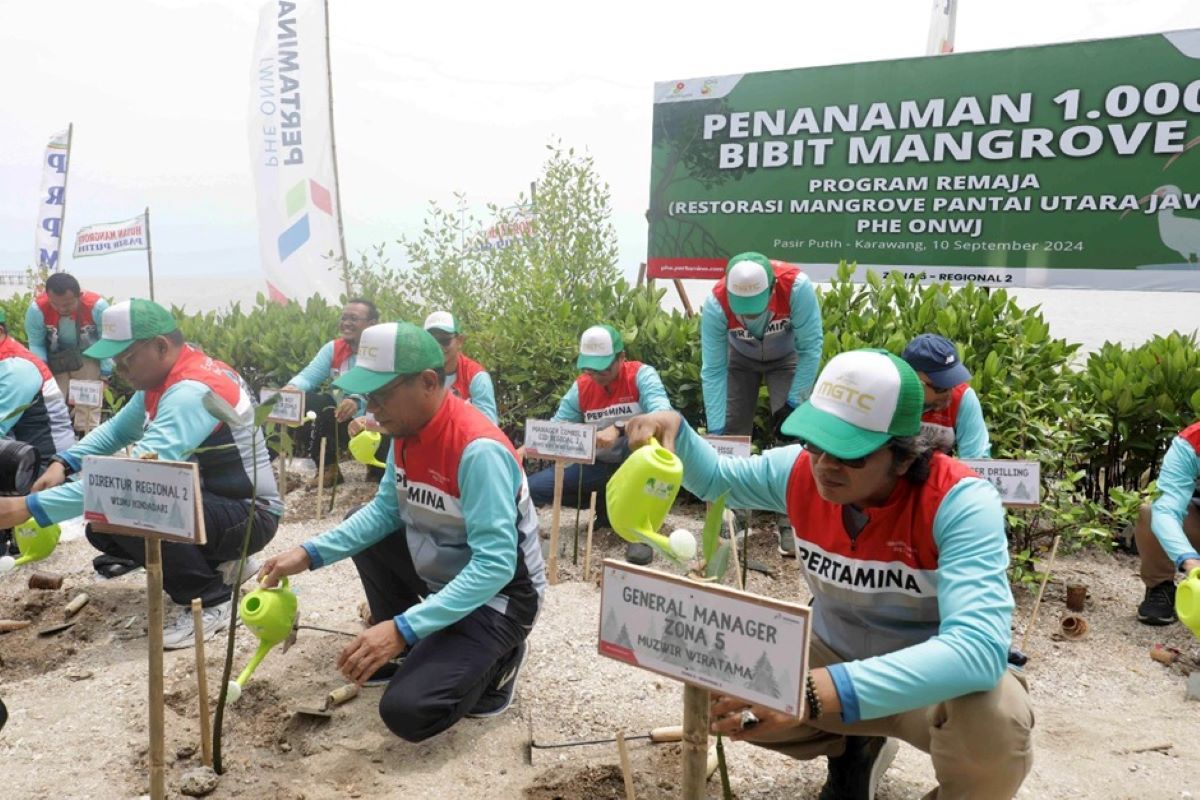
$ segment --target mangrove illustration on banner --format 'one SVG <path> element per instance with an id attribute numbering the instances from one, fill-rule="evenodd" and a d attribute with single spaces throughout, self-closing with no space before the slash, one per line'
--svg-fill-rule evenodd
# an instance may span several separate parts
<path id="1" fill-rule="evenodd" d="M 1200 30 L 1027 48 L 673 81 L 655 86 L 648 271 L 655 278 L 719 277 L 729 256 L 749 249 L 799 265 L 815 280 L 829 279 L 841 260 L 923 276 L 926 280 L 1001 286 L 1049 286 L 1107 289 L 1200 290 L 1200 57 Z"/>

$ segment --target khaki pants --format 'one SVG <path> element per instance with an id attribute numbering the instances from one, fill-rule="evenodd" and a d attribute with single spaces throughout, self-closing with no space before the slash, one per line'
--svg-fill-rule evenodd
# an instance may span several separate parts
<path id="1" fill-rule="evenodd" d="M 66 402 L 69 398 L 69 384 L 71 379 L 86 380 L 99 380 L 101 376 L 100 365 L 98 360 L 83 356 L 81 369 L 70 372 L 53 374 Z M 99 426 L 101 419 L 101 410 L 97 408 L 72 407 L 72 415 L 73 425 L 76 430 L 85 433 Z"/>
<path id="2" fill-rule="evenodd" d="M 819 720 L 805 722 L 751 742 L 802 760 L 843 754 L 846 735 L 894 737 L 930 754 L 939 786 L 925 796 L 926 800 L 958 800 L 965 797 L 974 800 L 1008 800 L 1015 795 L 1033 764 L 1031 732 L 1035 721 L 1024 680 L 1007 669 L 995 689 L 974 693 L 891 716 L 846 724 L 835 714 L 825 715 Z M 811 667 L 819 667 L 844 661 L 815 637 L 810 644 Z"/>
<path id="3" fill-rule="evenodd" d="M 1173 582 L 1178 571 L 1175 565 L 1167 555 L 1151 529 L 1151 509 L 1149 505 L 1143 505 L 1140 509 L 1134 533 L 1140 559 L 1140 575 L 1145 585 L 1149 588 L 1165 582 Z M 1184 532 L 1193 548 L 1200 552 L 1200 512 L 1194 504 L 1190 503 L 1183 525 Z"/>

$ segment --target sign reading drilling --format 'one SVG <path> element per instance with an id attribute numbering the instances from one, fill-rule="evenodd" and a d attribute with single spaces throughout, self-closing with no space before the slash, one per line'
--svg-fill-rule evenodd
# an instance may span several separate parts
<path id="1" fill-rule="evenodd" d="M 1200 150 L 1200 29 L 1182 32 L 1029 48 L 664 82 L 655 88 L 648 275 L 667 278 L 720 277 L 729 256 L 749 249 L 801 266 L 814 280 L 829 280 L 842 260 L 933 280 L 987 285 L 1200 291 Z"/>

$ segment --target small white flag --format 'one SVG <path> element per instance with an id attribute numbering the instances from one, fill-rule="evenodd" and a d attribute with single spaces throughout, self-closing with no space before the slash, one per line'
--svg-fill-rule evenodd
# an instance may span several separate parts
<path id="1" fill-rule="evenodd" d="M 148 241 L 146 217 L 144 213 L 132 219 L 120 222 L 99 224 L 80 228 L 77 234 L 74 250 L 74 258 L 109 254 L 117 252 L 148 249 Z"/>
<path id="2" fill-rule="evenodd" d="M 928 39 L 926 55 L 939 55 L 952 53 L 954 49 L 956 13 L 957 0 L 934 0 Z"/>

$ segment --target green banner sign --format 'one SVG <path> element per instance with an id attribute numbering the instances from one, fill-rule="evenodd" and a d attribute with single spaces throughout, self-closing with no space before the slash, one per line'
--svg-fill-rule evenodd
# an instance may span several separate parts
<path id="1" fill-rule="evenodd" d="M 720 277 L 729 256 L 750 249 L 800 266 L 817 281 L 829 278 L 840 260 L 923 275 L 926 280 L 989 285 L 1200 291 L 1200 148 L 1200 54 L 1200 30 L 1121 39 L 665 82 L 655 87 L 648 275 L 669 278 Z"/>

